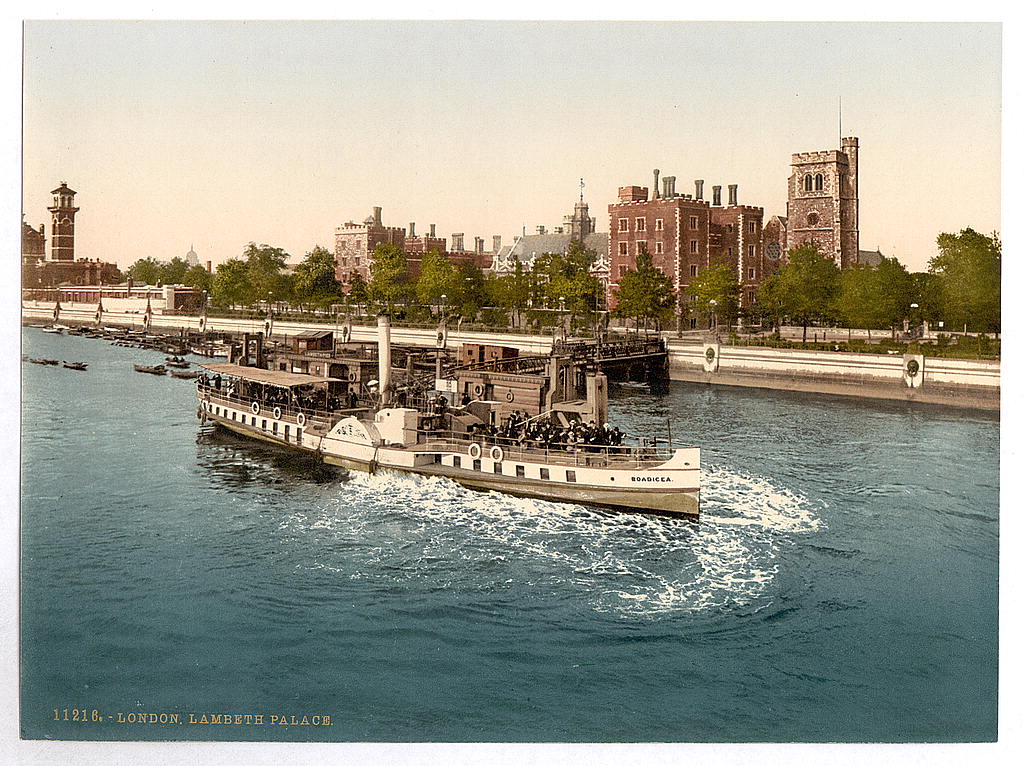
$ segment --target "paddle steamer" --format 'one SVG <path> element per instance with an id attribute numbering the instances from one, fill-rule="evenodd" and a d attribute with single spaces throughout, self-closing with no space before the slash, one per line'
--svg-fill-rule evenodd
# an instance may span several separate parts
<path id="1" fill-rule="evenodd" d="M 315 336 L 331 336 L 326 332 L 295 339 L 292 353 L 277 354 L 268 362 L 262 353 L 262 335 L 246 339 L 239 353 L 226 363 L 207 363 L 197 384 L 198 416 L 239 434 L 320 456 L 325 463 L 368 472 L 388 470 L 448 478 L 468 488 L 568 503 L 696 517 L 699 513 L 700 453 L 695 447 L 676 448 L 648 438 L 608 438 L 607 415 L 607 381 L 601 373 L 576 370 L 553 354 L 544 375 L 517 374 L 511 365 L 479 360 L 440 374 L 440 361 L 427 386 L 411 370 L 393 371 L 389 323 L 380 317 L 376 358 L 365 348 L 339 355 L 331 337 L 326 348 L 315 348 Z M 576 381 L 585 376 L 586 399 L 578 399 Z"/>

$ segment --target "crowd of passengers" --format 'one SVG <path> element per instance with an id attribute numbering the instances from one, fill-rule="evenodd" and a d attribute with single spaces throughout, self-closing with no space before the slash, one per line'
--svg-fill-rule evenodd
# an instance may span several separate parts
<path id="1" fill-rule="evenodd" d="M 570 421 L 569 426 L 562 426 L 548 417 L 538 418 L 529 418 L 525 412 L 516 410 L 497 427 L 489 424 L 480 424 L 471 430 L 472 434 L 506 443 L 513 443 L 523 447 L 534 447 L 549 448 L 557 445 L 566 446 L 571 450 L 576 449 L 587 451 L 606 446 L 617 447 L 622 444 L 623 434 L 619 429 L 608 424 L 598 425 L 591 421 L 587 423 L 576 420 Z"/>

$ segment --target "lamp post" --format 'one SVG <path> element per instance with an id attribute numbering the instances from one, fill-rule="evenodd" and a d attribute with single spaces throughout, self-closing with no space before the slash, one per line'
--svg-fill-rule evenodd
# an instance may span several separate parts
<path id="1" fill-rule="evenodd" d="M 717 302 L 715 299 L 711 299 L 709 302 L 712 312 L 712 330 L 714 338 L 717 342 L 718 337 L 717 324 Z"/>
<path id="2" fill-rule="evenodd" d="M 911 311 L 911 315 L 910 319 L 912 326 L 916 326 L 918 324 L 916 316 L 919 305 L 916 303 L 911 303 L 910 306 Z"/>

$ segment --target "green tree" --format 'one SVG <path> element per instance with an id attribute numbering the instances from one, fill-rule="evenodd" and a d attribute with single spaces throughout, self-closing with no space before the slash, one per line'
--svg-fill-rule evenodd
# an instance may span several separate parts
<path id="1" fill-rule="evenodd" d="M 250 242 L 243 253 L 245 260 L 251 292 L 249 302 L 287 300 L 291 291 L 287 281 L 281 273 L 289 256 L 284 250 L 264 244 L 258 245 Z"/>
<path id="2" fill-rule="evenodd" d="M 181 280 L 182 284 L 192 287 L 198 291 L 210 291 L 212 287 L 213 277 L 206 269 L 200 266 L 194 266 L 189 268 Z"/>
<path id="3" fill-rule="evenodd" d="M 618 287 L 613 291 L 617 306 L 610 312 L 615 316 L 634 319 L 638 330 L 642 318 L 646 329 L 649 320 L 660 322 L 671 319 L 676 298 L 671 279 L 654 265 L 651 256 L 644 247 L 636 257 L 636 269 L 627 269 L 620 278 Z"/>
<path id="4" fill-rule="evenodd" d="M 532 271 L 536 279 L 539 291 L 543 301 L 549 308 L 563 308 L 574 316 L 586 315 L 595 311 L 599 300 L 600 282 L 589 273 L 597 258 L 596 252 L 585 247 L 581 241 L 574 240 L 570 242 L 565 254 L 543 253 L 534 260 Z"/>
<path id="5" fill-rule="evenodd" d="M 135 283 L 150 285 L 155 285 L 160 282 L 161 276 L 161 263 L 152 257 L 148 257 L 143 259 L 139 259 L 128 268 L 125 275 Z"/>
<path id="6" fill-rule="evenodd" d="M 338 301 L 343 293 L 335 274 L 336 266 L 334 255 L 324 247 L 315 246 L 296 267 L 293 274 L 293 294 L 297 302 L 322 306 Z"/>
<path id="7" fill-rule="evenodd" d="M 738 315 L 739 309 L 740 286 L 735 272 L 728 264 L 713 264 L 701 270 L 691 281 L 684 293 L 694 299 L 689 302 L 692 309 L 707 318 L 713 318 L 719 324 L 731 325 Z"/>
<path id="8" fill-rule="evenodd" d="M 914 301 L 914 284 L 910 274 L 895 258 L 884 258 L 878 266 L 857 265 L 840 272 L 838 292 L 835 307 L 839 316 L 851 326 L 870 329 L 895 328 L 905 320 L 911 318 L 911 305 Z"/>
<path id="9" fill-rule="evenodd" d="M 360 272 L 354 272 L 349 282 L 349 289 L 347 295 L 347 302 L 351 305 L 366 305 L 369 301 L 369 297 L 368 284 Z"/>
<path id="10" fill-rule="evenodd" d="M 787 319 L 802 324 L 804 331 L 804 341 L 808 324 L 813 321 L 825 321 L 833 318 L 839 287 L 839 270 L 832 259 L 820 253 L 815 243 L 808 243 L 791 250 L 788 256 L 788 262 L 762 284 L 758 294 L 758 303 L 776 325 Z"/>
<path id="11" fill-rule="evenodd" d="M 376 246 L 370 265 L 371 278 L 368 284 L 368 298 L 381 309 L 386 308 L 388 315 L 393 314 L 395 304 L 406 300 L 409 291 L 408 276 L 408 265 L 405 253 L 395 245 L 381 243 Z"/>
<path id="12" fill-rule="evenodd" d="M 988 332 L 999 332 L 1001 327 L 1001 240 L 996 232 L 987 237 L 967 227 L 958 234 L 942 233 L 937 238 L 938 254 L 929 260 L 928 271 L 941 277 L 943 308 L 947 321 L 952 327 L 967 326 L 971 331 Z"/>
<path id="13" fill-rule="evenodd" d="M 211 296 L 212 301 L 217 305 L 226 306 L 246 305 L 252 302 L 253 291 L 249 276 L 249 269 L 245 260 L 233 258 L 218 266 L 212 283 Z"/>
<path id="14" fill-rule="evenodd" d="M 445 305 L 451 305 L 450 301 L 454 301 L 456 285 L 456 269 L 444 254 L 435 250 L 425 254 L 421 262 L 420 273 L 415 285 L 415 292 L 417 301 L 424 306 L 440 305 L 445 295 Z"/>
<path id="15" fill-rule="evenodd" d="M 455 291 L 454 304 L 458 312 L 470 321 L 474 320 L 484 304 L 484 292 L 485 278 L 481 269 L 472 263 L 463 263 L 457 265 L 455 269 Z"/>
<path id="16" fill-rule="evenodd" d="M 941 275 L 928 272 L 913 272 L 911 276 L 913 291 L 913 298 L 911 302 L 918 304 L 918 308 L 916 320 L 925 321 L 936 327 L 941 320 L 945 325 L 943 306 L 943 288 Z"/>
<path id="17" fill-rule="evenodd" d="M 164 284 L 183 284 L 183 280 L 189 268 L 187 262 L 183 259 L 176 256 L 166 263 L 160 264 L 160 281 Z"/>

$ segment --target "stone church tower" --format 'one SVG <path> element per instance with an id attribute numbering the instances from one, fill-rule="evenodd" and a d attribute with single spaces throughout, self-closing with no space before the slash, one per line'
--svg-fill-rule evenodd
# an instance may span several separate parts
<path id="1" fill-rule="evenodd" d="M 787 251 L 807 242 L 816 242 L 820 252 L 830 256 L 841 269 L 858 263 L 859 246 L 858 137 L 842 138 L 842 149 L 792 154 L 787 209 Z"/>
<path id="2" fill-rule="evenodd" d="M 53 205 L 46 208 L 52 215 L 51 252 L 52 261 L 74 262 L 74 218 L 79 209 L 74 204 L 75 191 L 71 190 L 66 183 L 62 183 L 60 187 L 52 191 L 53 199 Z"/>

